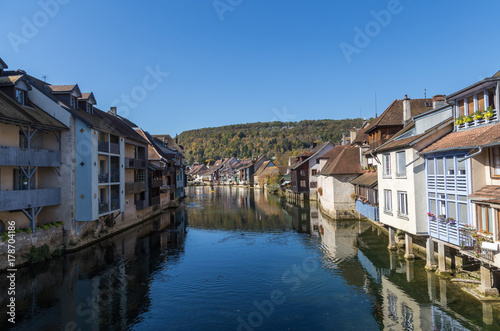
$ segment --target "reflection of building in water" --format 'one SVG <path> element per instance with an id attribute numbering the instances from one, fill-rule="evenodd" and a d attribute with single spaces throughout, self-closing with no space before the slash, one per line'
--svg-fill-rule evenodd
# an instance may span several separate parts
<path id="1" fill-rule="evenodd" d="M 62 259 L 48 263 L 34 276 L 29 272 L 19 272 L 17 282 L 16 326 L 22 329 L 40 330 L 45 329 L 91 330 L 104 329 L 128 329 L 130 323 L 142 312 L 137 308 L 148 309 L 150 302 L 150 286 L 152 280 L 161 281 L 162 270 L 177 262 L 183 253 L 183 243 L 186 232 L 186 214 L 183 209 L 171 210 L 149 221 L 84 250 L 66 256 Z M 6 298 L 1 297 L 2 305 L 0 313 L 5 314 Z M 4 318 L 0 322 L 0 329 L 7 329 Z M 2 277 L 0 284 L 3 288 L 7 288 Z M 33 307 L 43 307 L 43 309 L 33 309 Z"/>
<path id="2" fill-rule="evenodd" d="M 386 244 L 386 240 L 382 241 L 377 239 L 378 235 L 375 229 L 369 229 L 361 234 L 358 238 L 358 246 L 357 259 L 364 269 L 365 281 L 365 290 L 374 295 L 376 301 L 374 313 L 383 324 L 384 329 L 395 330 L 469 330 L 467 320 L 447 307 L 446 291 L 447 283 L 443 279 L 441 283 L 434 273 L 427 273 L 428 295 L 417 289 L 419 285 L 414 282 L 415 277 L 414 262 L 402 259 L 393 252 L 388 252 L 389 256 L 382 256 L 378 253 Z"/>

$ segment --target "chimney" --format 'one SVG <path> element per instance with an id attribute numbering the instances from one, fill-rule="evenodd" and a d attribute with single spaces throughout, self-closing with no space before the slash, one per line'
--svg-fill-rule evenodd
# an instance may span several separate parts
<path id="1" fill-rule="evenodd" d="M 411 108 L 410 99 L 409 99 L 406 94 L 405 97 L 403 101 L 403 125 L 406 125 L 410 121 L 411 117 Z"/>
<path id="2" fill-rule="evenodd" d="M 355 140 L 357 135 L 357 131 L 356 128 L 353 127 L 350 131 L 350 143 L 352 144 Z"/>
<path id="3" fill-rule="evenodd" d="M 110 111 L 108 113 L 112 115 L 117 116 L 117 107 L 110 107 Z"/>
<path id="4" fill-rule="evenodd" d="M 447 105 L 447 103 L 445 100 L 445 95 L 436 95 L 432 97 L 433 103 L 433 109 L 435 109 L 443 107 Z"/>

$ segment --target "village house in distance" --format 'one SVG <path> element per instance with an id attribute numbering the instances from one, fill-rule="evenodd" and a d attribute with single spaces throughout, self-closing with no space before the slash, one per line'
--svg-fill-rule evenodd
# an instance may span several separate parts
<path id="1" fill-rule="evenodd" d="M 53 85 L 38 79 L 21 70 L 9 71 L 6 63 L 0 60 L 0 150 L 0 232 L 5 234 L 8 222 L 15 221 L 16 229 L 23 231 L 16 234 L 17 250 L 20 254 L 17 263 L 23 263 L 23 256 L 32 246 L 39 247 L 48 243 L 51 251 L 62 248 L 69 250 L 91 243 L 115 232 L 132 226 L 162 212 L 166 208 L 175 207 L 185 195 L 184 188 L 187 181 L 183 151 L 169 135 L 162 135 L 160 139 L 152 136 L 132 122 L 118 115 L 116 107 L 111 107 L 108 112 L 97 108 L 98 98 L 91 92 L 82 92 L 77 84 Z M 0 255 L 7 255 L 7 246 L 4 241 L 0 245 Z M 5 269 L 7 261 L 6 256 L 0 263 L 0 268 Z"/>

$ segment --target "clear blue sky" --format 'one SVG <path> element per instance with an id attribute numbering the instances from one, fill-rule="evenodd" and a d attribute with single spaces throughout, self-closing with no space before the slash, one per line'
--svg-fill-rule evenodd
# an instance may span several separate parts
<path id="1" fill-rule="evenodd" d="M 412 0 L 391 1 L 273 0 L 181 0 L 145 1 L 9 0 L 0 2 L 1 21 L 0 56 L 12 69 L 20 68 L 39 78 L 45 75 L 51 84 L 78 84 L 83 92 L 93 91 L 101 110 L 116 105 L 119 112 L 152 133 L 168 133 L 174 135 L 185 130 L 231 124 L 273 120 L 336 119 L 375 115 L 375 94 L 379 114 L 397 97 L 423 98 L 425 88 L 428 96 L 451 93 L 495 73 L 500 67 L 497 14 L 500 4 L 494 1 L 434 1 Z M 148 68 L 163 72 L 156 81 L 149 77 Z M 357 38 L 355 28 L 369 33 L 368 38 Z M 379 13 L 383 10 L 391 16 L 381 15 L 378 24 L 372 12 Z M 116 100 L 135 92 L 129 103 Z M 352 52 L 346 58 L 340 45 Z"/>

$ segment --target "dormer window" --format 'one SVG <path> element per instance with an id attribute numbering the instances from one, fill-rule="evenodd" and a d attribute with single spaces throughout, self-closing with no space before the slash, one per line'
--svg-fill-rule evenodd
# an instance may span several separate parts
<path id="1" fill-rule="evenodd" d="M 26 92 L 22 90 L 18 89 L 16 89 L 16 99 L 19 104 L 24 105 L 25 105 L 26 97 Z"/>
<path id="2" fill-rule="evenodd" d="M 75 109 L 79 108 L 78 107 L 78 101 L 76 97 L 71 97 L 70 100 L 70 106 Z"/>
<path id="3" fill-rule="evenodd" d="M 93 108 L 92 104 L 87 103 L 87 111 L 90 115 L 91 114 L 93 113 Z"/>

